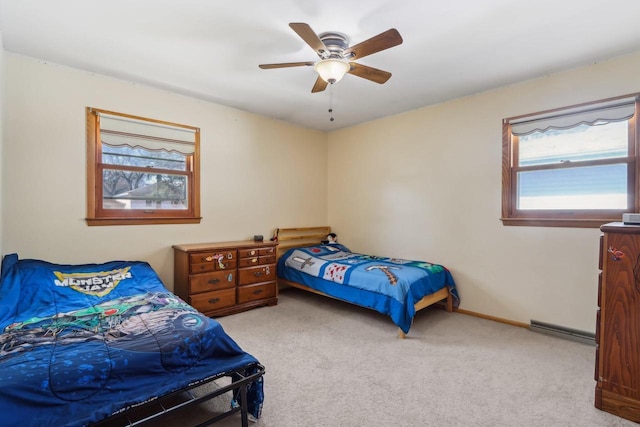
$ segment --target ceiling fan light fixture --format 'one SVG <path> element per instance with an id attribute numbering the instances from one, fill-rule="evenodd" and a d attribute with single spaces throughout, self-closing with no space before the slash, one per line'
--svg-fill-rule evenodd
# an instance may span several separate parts
<path id="1" fill-rule="evenodd" d="M 314 66 L 314 68 L 321 78 L 328 83 L 332 84 L 341 80 L 350 69 L 350 64 L 345 60 L 334 58 L 329 58 L 318 61 Z"/>

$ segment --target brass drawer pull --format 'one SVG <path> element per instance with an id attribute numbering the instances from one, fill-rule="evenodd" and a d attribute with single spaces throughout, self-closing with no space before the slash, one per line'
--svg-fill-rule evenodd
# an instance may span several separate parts
<path id="1" fill-rule="evenodd" d="M 261 289 L 256 289 L 258 290 L 254 290 L 253 293 L 254 295 L 258 295 L 262 293 L 264 291 Z"/>
<path id="2" fill-rule="evenodd" d="M 256 263 L 258 262 L 258 258 L 253 258 L 251 261 L 251 263 Z"/>
<path id="3" fill-rule="evenodd" d="M 254 276 L 257 277 L 259 277 L 263 275 L 264 274 L 260 271 L 256 272 L 254 272 Z"/>
<path id="4" fill-rule="evenodd" d="M 211 304 L 214 304 L 220 301 L 220 299 L 218 298 L 212 298 L 207 301 Z"/>
<path id="5" fill-rule="evenodd" d="M 213 279 L 211 279 L 207 282 L 212 285 L 215 284 L 219 283 L 221 281 L 217 278 Z"/>

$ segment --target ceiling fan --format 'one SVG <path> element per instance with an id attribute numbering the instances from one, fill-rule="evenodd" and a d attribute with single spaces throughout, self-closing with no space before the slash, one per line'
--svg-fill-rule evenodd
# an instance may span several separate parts
<path id="1" fill-rule="evenodd" d="M 393 28 L 368 39 L 353 46 L 349 46 L 349 38 L 344 34 L 336 32 L 324 32 L 317 35 L 307 23 L 290 23 L 289 26 L 316 52 L 320 59 L 317 61 L 265 64 L 258 65 L 262 69 L 269 69 L 302 66 L 313 66 L 319 75 L 312 89 L 312 93 L 320 92 L 326 89 L 327 85 L 336 83 L 347 73 L 381 84 L 385 83 L 391 76 L 391 73 L 351 61 L 361 58 L 401 44 L 403 40 L 397 30 Z"/>

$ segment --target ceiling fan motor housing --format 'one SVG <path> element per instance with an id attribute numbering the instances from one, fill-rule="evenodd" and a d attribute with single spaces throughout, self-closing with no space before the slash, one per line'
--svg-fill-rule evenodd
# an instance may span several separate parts
<path id="1" fill-rule="evenodd" d="M 349 40 L 348 36 L 342 33 L 336 32 L 323 32 L 318 36 L 327 48 L 329 51 L 327 57 L 337 58 L 344 59 L 343 51 L 349 47 Z"/>

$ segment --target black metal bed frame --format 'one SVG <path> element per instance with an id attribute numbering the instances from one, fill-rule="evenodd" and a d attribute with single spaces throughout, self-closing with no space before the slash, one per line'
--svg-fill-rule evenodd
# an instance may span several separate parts
<path id="1" fill-rule="evenodd" d="M 158 420 L 179 409 L 200 404 L 231 391 L 238 405 L 231 405 L 229 410 L 206 420 L 194 427 L 201 427 L 209 425 L 224 419 L 233 414 L 241 412 L 241 427 L 248 427 L 247 388 L 264 374 L 265 367 L 258 363 L 252 363 L 241 368 L 216 375 L 194 383 L 186 387 L 156 398 L 152 400 L 138 405 L 134 405 L 121 412 L 112 415 L 92 425 L 93 427 L 130 426 L 142 426 Z M 231 383 L 217 388 L 213 391 L 201 396 L 196 396 L 191 392 L 195 389 L 226 377 L 231 378 Z M 173 397 L 184 397 L 185 393 L 189 399 L 166 406 L 159 400 L 167 400 Z M 136 417 L 132 419 L 132 414 L 141 410 L 150 410 L 154 408 L 153 413 L 142 418 Z M 248 375 L 245 373 L 256 370 Z"/>

